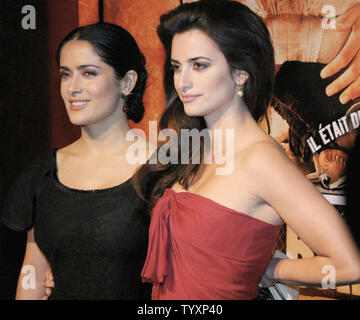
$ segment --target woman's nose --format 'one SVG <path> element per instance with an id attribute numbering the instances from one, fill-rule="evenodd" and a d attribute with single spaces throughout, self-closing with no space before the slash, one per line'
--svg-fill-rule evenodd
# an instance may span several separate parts
<path id="1" fill-rule="evenodd" d="M 81 80 L 75 75 L 73 76 L 72 76 L 69 82 L 68 89 L 68 93 L 72 95 L 76 95 L 77 93 L 81 93 L 82 91 Z"/>
<path id="2" fill-rule="evenodd" d="M 193 84 L 191 72 L 190 70 L 181 70 L 179 73 L 178 82 L 178 86 L 177 86 L 179 90 L 185 93 L 194 86 L 193 85 Z"/>

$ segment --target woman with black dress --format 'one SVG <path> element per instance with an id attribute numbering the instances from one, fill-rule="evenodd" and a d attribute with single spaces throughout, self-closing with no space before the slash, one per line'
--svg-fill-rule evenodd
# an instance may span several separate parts
<path id="1" fill-rule="evenodd" d="M 27 285 L 30 273 L 20 273 L 15 299 L 42 299 L 45 295 L 44 281 L 46 272 L 51 268 L 56 285 L 51 294 L 50 299 L 143 299 L 148 297 L 140 280 L 140 274 L 146 255 L 149 223 L 141 200 L 133 189 L 131 178 L 139 163 L 129 164 L 126 151 L 134 139 L 141 139 L 146 149 L 139 152 L 151 152 L 151 146 L 143 137 L 137 136 L 130 130 L 128 119 L 138 122 L 142 119 L 144 111 L 142 100 L 147 76 L 144 57 L 132 36 L 121 27 L 105 23 L 99 23 L 74 29 L 60 44 L 57 52 L 61 81 L 61 94 L 70 120 L 73 124 L 81 126 L 81 137 L 73 143 L 61 149 L 44 153 L 25 169 L 13 186 L 3 208 L 1 219 L 6 226 L 17 231 L 27 231 L 27 243 L 23 267 L 33 272 L 35 285 Z"/>

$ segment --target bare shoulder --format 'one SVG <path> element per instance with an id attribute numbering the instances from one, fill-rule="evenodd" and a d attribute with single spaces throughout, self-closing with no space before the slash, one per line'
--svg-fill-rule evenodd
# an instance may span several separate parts
<path id="1" fill-rule="evenodd" d="M 241 164 L 245 169 L 249 170 L 253 173 L 257 171 L 262 170 L 266 168 L 267 170 L 271 169 L 275 170 L 284 166 L 285 165 L 293 165 L 280 145 L 272 137 L 268 136 L 263 139 L 260 139 L 254 142 L 249 145 L 242 151 L 241 160 Z"/>
<path id="2" fill-rule="evenodd" d="M 270 136 L 270 139 L 262 139 L 250 144 L 244 153 L 243 158 L 240 164 L 242 176 L 248 183 L 249 189 L 259 198 L 264 199 L 267 203 L 271 203 L 274 198 L 274 194 L 281 195 L 296 194 L 306 189 L 310 192 L 314 192 L 314 186 L 307 180 L 303 174 L 293 163 L 279 144 Z"/>

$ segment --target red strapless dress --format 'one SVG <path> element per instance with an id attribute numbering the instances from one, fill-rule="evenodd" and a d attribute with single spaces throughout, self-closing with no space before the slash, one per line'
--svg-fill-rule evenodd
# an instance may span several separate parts
<path id="1" fill-rule="evenodd" d="M 258 293 L 258 285 L 271 257 L 281 226 L 275 226 L 231 209 L 200 195 L 187 192 L 176 192 L 171 189 L 166 189 L 163 196 L 159 199 L 153 210 L 149 232 L 149 244 L 147 256 L 142 273 L 142 282 L 153 282 L 152 300 L 206 300 L 255 299 Z"/>

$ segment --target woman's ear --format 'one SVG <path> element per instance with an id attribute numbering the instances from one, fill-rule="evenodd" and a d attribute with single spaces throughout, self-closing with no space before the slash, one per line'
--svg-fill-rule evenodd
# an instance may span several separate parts
<path id="1" fill-rule="evenodd" d="M 136 84 L 138 76 L 136 71 L 132 70 L 129 70 L 124 76 L 121 80 L 122 90 L 122 94 L 126 96 L 128 96 L 132 91 Z"/>
<path id="2" fill-rule="evenodd" d="M 235 81 L 238 86 L 244 86 L 249 77 L 249 75 L 246 71 L 242 70 L 235 70 Z"/>

